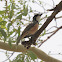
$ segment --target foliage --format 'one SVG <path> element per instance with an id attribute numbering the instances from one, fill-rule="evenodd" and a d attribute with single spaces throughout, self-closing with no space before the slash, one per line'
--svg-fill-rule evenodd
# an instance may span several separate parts
<path id="1" fill-rule="evenodd" d="M 34 61 L 38 58 L 37 57 L 33 52 L 29 51 L 26 53 L 22 53 L 18 55 L 17 56 L 13 61 L 10 62 L 29 62 Z"/>
<path id="2" fill-rule="evenodd" d="M 25 25 L 26 27 L 26 23 L 28 23 L 32 20 L 31 17 L 33 13 L 34 15 L 34 11 L 38 11 L 37 10 L 33 10 L 31 6 L 29 6 L 30 3 L 29 2 L 33 3 L 31 4 L 36 4 L 43 8 L 44 9 L 44 13 L 47 14 L 47 13 L 44 7 L 45 5 L 46 7 L 46 2 L 44 6 L 42 3 L 41 0 L 36 0 L 38 1 L 34 0 L 0 0 L 1 4 L 3 2 L 5 3 L 1 6 L 3 6 L 2 10 L 0 7 L 0 41 L 8 42 L 9 46 L 12 47 L 12 43 L 16 43 L 17 38 L 19 37 L 21 33 L 23 28 L 24 28 Z M 10 57 L 13 55 L 9 56 L 9 53 L 8 55 L 6 51 L 6 53 L 7 59 L 5 61 L 9 60 L 9 62 L 33 62 L 31 61 L 36 62 L 36 61 L 39 62 L 37 61 L 42 62 L 44 62 L 40 60 L 40 61 L 38 59 L 36 55 L 31 51 L 27 51 L 27 53 L 23 53 L 23 52 L 17 55 L 18 56 L 14 58 L 16 59 L 10 60 Z M 52 26 L 51 28 L 47 30 L 46 31 L 47 28 L 41 33 L 37 41 L 37 42 L 36 46 L 40 46 L 39 47 L 52 36 L 60 29 L 62 28 L 62 27 L 57 28 L 59 27 L 57 27 L 57 22 L 55 27 L 54 25 L 55 30 L 54 28 L 52 32 L 50 29 L 52 29 Z M 44 25 L 41 23 L 44 23 L 46 18 L 49 17 L 47 15 L 42 19 L 41 17 L 39 26 L 40 26 Z M 42 37 L 47 34 L 48 34 L 49 34 L 49 36 L 47 35 L 46 39 L 42 40 L 44 39 Z M 62 18 L 62 16 L 58 17 L 55 17 L 55 22 L 57 18 Z M 53 5 L 54 7 L 54 3 L 53 1 Z M 53 19 L 52 17 L 51 19 Z M 44 26 L 46 26 L 45 24 Z M 50 30 L 50 32 L 48 31 Z M 23 40 L 25 40 L 24 38 Z M 33 6 L 34 8 L 34 5 Z M 48 22 L 48 19 L 47 20 Z M 42 20 L 44 21 L 41 21 Z"/>
<path id="3" fill-rule="evenodd" d="M 14 38 L 16 35 L 19 35 L 20 36 L 20 28 L 21 28 L 21 25 L 24 22 L 20 21 L 23 18 L 23 16 L 27 16 L 28 13 L 29 11 L 28 11 L 28 5 L 26 5 L 27 4 L 27 1 L 23 1 L 21 0 L 21 1 L 14 1 L 14 0 L 13 1 L 12 0 L 10 0 L 8 5 L 8 1 L 4 1 L 5 2 L 5 6 L 3 7 L 4 8 L 4 10 L 0 10 L 0 32 L 1 34 L 0 35 L 1 40 L 3 40 L 9 42 L 9 37 L 11 39 L 11 41 L 15 41 L 16 42 L 16 39 Z M 15 26 L 17 26 L 16 28 Z M 16 2 L 18 2 L 16 3 Z M 17 4 L 17 3 L 19 3 Z M 18 10 L 20 10 L 18 11 Z M 2 37 L 2 36 L 4 36 Z M 2 1 L 1 2 L 2 2 Z M 18 4 L 19 4 L 19 5 Z M 31 10 L 31 9 L 30 10 Z M 20 23 L 21 22 L 21 23 Z M 4 37 L 4 38 L 3 38 Z"/>
<path id="4" fill-rule="evenodd" d="M 10 45 L 10 48 L 12 43 L 15 43 L 18 36 L 20 36 L 20 33 L 22 30 L 21 29 L 22 29 L 22 27 L 24 27 L 25 24 L 24 24 L 24 21 L 27 21 L 28 22 L 28 20 L 30 20 L 30 16 L 29 13 L 32 13 L 34 10 L 32 10 L 32 8 L 28 5 L 28 1 L 25 0 L 23 1 L 23 0 L 17 0 L 16 2 L 15 0 L 10 0 L 8 1 L 6 0 L 4 2 L 5 5 L 4 6 L 2 10 L 0 9 L 0 40 L 3 40 L 4 42 L 8 42 L 9 45 Z M 24 53 L 19 54 L 13 61 L 10 61 L 10 62 L 24 62 L 26 60 L 26 62 L 29 62 L 33 60 L 35 62 L 35 60 L 37 59 L 37 56 L 33 52 L 30 51 L 25 54 Z M 3 0 L 0 0 L 1 3 L 3 2 Z M 31 1 L 34 3 L 34 0 Z M 45 31 L 43 35 L 45 35 Z M 23 19 L 25 19 L 23 20 Z M 30 1 L 30 0 L 29 0 Z M 40 2 L 39 2 L 40 3 Z M 29 21 L 30 22 L 30 21 Z M 7 55 L 7 54 L 6 55 Z"/>
<path id="5" fill-rule="evenodd" d="M 5 4 L 3 8 L 1 8 L 5 10 L 0 10 L 0 39 L 4 41 L 4 42 L 8 42 L 10 44 L 16 42 L 18 36 L 20 36 L 20 32 L 21 33 L 23 28 L 21 28 L 25 26 L 25 21 L 27 22 L 31 22 L 29 21 L 27 21 L 31 19 L 32 20 L 30 17 L 30 15 L 28 14 L 33 13 L 34 9 L 33 11 L 32 8 L 28 5 L 28 1 L 27 1 L 25 0 L 24 1 L 22 0 L 21 1 L 19 0 L 16 1 L 12 0 L 7 1 L 5 0 L 4 3 Z M 46 31 L 44 31 L 44 34 L 43 32 L 42 36 L 45 35 Z M 32 4 L 33 3 L 36 3 L 34 2 L 36 1 L 32 0 Z M 4 1 L 1 0 L 0 2 L 2 3 Z M 39 1 L 39 4 L 41 4 L 41 1 Z M 29 2 L 31 2 L 30 0 L 29 1 Z M 10 41 L 11 39 L 11 43 Z M 40 24 L 41 26 L 41 23 Z"/>

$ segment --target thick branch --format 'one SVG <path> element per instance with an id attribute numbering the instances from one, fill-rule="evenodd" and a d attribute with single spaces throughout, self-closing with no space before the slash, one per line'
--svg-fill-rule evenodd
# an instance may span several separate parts
<path id="1" fill-rule="evenodd" d="M 42 26 L 32 37 L 29 41 L 31 42 L 31 40 L 34 44 L 35 42 L 39 36 L 43 31 L 49 24 L 55 17 L 62 9 L 62 0 L 55 8 L 57 9 L 55 10 L 54 8 L 54 12 L 51 14 L 52 15 L 48 17 L 46 21 Z"/>
<path id="2" fill-rule="evenodd" d="M 13 43 L 11 47 L 8 43 L 1 42 L 0 40 L 0 49 L 2 49 L 10 51 L 20 52 L 24 52 L 28 49 L 24 48 L 24 46 L 23 45 L 19 45 L 17 46 L 14 44 Z"/>
<path id="3" fill-rule="evenodd" d="M 37 57 L 46 62 L 62 62 L 62 61 L 60 61 L 56 59 L 49 56 L 45 53 L 39 49 L 35 48 L 29 50 L 33 51 L 37 56 Z"/>
<path id="4" fill-rule="evenodd" d="M 31 49 L 27 49 L 34 52 L 37 56 L 37 57 L 46 62 L 62 62 L 62 61 L 56 59 L 49 56 L 41 50 L 37 48 L 33 47 L 29 48 Z M 26 52 L 28 50 L 22 46 L 24 45 L 19 45 L 16 47 L 15 43 L 14 45 L 13 43 L 11 48 L 8 43 L 0 42 L 0 49 L 8 50 L 8 51 L 21 52 Z"/>
<path id="5" fill-rule="evenodd" d="M 47 61 L 52 62 L 50 61 L 55 62 L 62 62 L 49 56 L 47 54 L 40 50 L 36 48 L 32 47 L 33 48 L 28 49 L 34 52 L 38 57 L 39 58 L 47 62 Z M 16 45 L 14 43 L 11 48 L 7 43 L 0 42 L 0 48 L 3 49 L 10 51 L 21 52 L 26 52 L 28 50 L 21 45 L 18 45 L 16 49 Z"/>

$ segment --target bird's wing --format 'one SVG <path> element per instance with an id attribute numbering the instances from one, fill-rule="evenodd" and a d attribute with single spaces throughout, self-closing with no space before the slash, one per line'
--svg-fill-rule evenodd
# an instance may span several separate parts
<path id="1" fill-rule="evenodd" d="M 36 23 L 35 21 L 35 23 L 31 23 L 26 27 L 22 33 L 23 36 L 23 32 L 24 33 L 30 30 Z"/>

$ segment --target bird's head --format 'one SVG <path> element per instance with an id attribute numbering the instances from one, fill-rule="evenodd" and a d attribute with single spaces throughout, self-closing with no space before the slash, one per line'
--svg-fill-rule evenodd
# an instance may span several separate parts
<path id="1" fill-rule="evenodd" d="M 35 16 L 34 14 L 33 21 L 39 21 L 42 14 L 36 14 Z"/>

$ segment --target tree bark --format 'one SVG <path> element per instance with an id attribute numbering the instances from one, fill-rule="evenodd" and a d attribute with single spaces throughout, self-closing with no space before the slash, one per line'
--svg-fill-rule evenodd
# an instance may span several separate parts
<path id="1" fill-rule="evenodd" d="M 8 43 L 0 42 L 0 49 L 8 50 L 8 51 L 21 52 L 27 52 L 25 51 L 29 50 L 35 53 L 39 59 L 40 59 L 46 62 L 62 62 L 62 61 L 59 60 L 51 57 L 46 54 L 46 53 L 39 49 L 34 47 L 29 47 L 31 48 L 27 49 L 22 45 L 18 45 L 16 48 L 16 44 L 12 44 L 11 48 Z"/>

